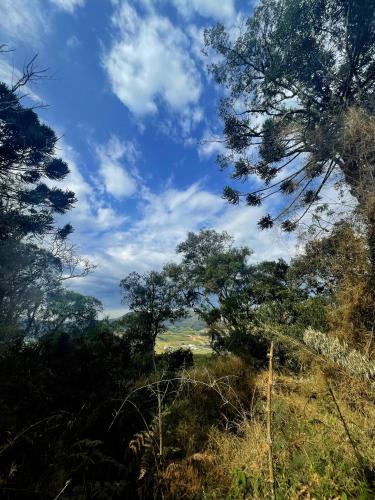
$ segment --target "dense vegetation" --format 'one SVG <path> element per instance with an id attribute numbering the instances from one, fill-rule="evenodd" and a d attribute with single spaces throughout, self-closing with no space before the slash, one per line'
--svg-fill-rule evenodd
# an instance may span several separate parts
<path id="1" fill-rule="evenodd" d="M 101 301 L 69 290 L 64 283 L 94 270 L 69 241 L 72 226 L 57 227 L 56 216 L 67 212 L 77 202 L 74 193 L 58 188 L 58 183 L 70 173 L 67 164 L 56 156 L 57 137 L 23 101 L 21 87 L 37 76 L 32 67 L 12 88 L 0 83 L 0 457 L 0 497 L 7 499 L 83 499 L 162 498 L 166 499 L 323 498 L 373 498 L 375 494 L 375 342 L 374 251 L 375 7 L 372 1 L 336 0 L 263 0 L 236 40 L 219 25 L 206 32 L 207 51 L 217 52 L 212 69 L 218 83 L 228 88 L 221 109 L 229 155 L 219 158 L 221 165 L 233 164 L 235 180 L 257 173 L 265 184 L 258 192 L 242 193 L 228 186 L 224 196 L 235 204 L 245 195 L 248 205 L 259 205 L 270 194 L 290 198 L 278 214 L 267 214 L 259 223 L 265 229 L 281 219 L 283 230 L 292 231 L 310 214 L 307 231 L 300 233 L 304 250 L 290 261 L 260 261 L 250 248 L 236 246 L 231 235 L 208 228 L 190 234 L 176 247 L 176 260 L 159 270 L 128 274 L 119 283 L 126 314 L 116 320 L 100 319 Z M 179 328 L 206 329 L 213 353 L 197 360 L 187 348 L 156 352 L 156 341 L 168 329 L 178 332 Z M 332 179 L 356 197 L 356 209 L 341 215 L 320 201 L 324 186 Z M 255 162 L 249 160 L 255 144 L 258 148 Z"/>

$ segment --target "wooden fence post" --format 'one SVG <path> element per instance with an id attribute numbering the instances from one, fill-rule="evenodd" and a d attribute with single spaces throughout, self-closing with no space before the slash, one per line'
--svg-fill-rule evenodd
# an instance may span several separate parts
<path id="1" fill-rule="evenodd" d="M 273 375 L 273 340 L 271 343 L 270 350 L 268 355 L 269 361 L 268 381 L 267 392 L 267 405 L 266 409 L 267 417 L 267 431 L 268 453 L 269 476 L 270 492 L 270 496 L 272 500 L 276 499 L 275 494 L 275 487 L 274 468 L 273 461 L 272 438 L 272 397 Z"/>

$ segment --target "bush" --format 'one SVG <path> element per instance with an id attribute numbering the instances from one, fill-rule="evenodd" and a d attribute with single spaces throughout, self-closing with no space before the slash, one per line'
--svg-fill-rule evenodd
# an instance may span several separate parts
<path id="1" fill-rule="evenodd" d="M 138 369 L 147 374 L 147 367 L 134 366 L 127 341 L 114 335 L 108 325 L 103 324 L 83 335 L 79 333 L 46 336 L 38 341 L 23 345 L 20 349 L 12 348 L 2 354 L 0 366 L 0 399 L 2 406 L 0 421 L 0 451 L 2 459 L 0 469 L 0 485 L 1 497 L 5 499 L 53 499 L 69 480 L 66 495 L 73 499 L 90 498 L 122 498 L 126 495 L 136 495 L 136 464 L 131 460 L 127 444 L 135 433 L 144 428 L 145 422 L 150 421 L 154 413 L 154 405 L 149 401 L 138 398 L 135 403 L 143 418 L 135 407 L 130 407 L 118 419 L 115 426 L 108 433 L 108 428 L 119 400 L 133 388 L 138 376 Z"/>

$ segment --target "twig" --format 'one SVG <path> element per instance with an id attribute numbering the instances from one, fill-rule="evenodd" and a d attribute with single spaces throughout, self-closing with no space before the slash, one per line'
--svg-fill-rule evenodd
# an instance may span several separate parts
<path id="1" fill-rule="evenodd" d="M 184 376 L 167 379 L 161 379 L 151 383 L 136 388 L 127 395 L 122 401 L 118 409 L 114 411 L 112 420 L 108 428 L 108 432 L 112 427 L 125 406 L 133 395 L 142 390 L 151 390 L 156 397 L 158 389 L 161 383 L 166 383 L 179 382 L 183 385 L 187 384 L 204 386 L 214 391 L 221 399 L 224 405 L 228 405 L 241 417 L 245 414 L 241 402 L 228 382 L 229 378 L 234 376 L 229 375 L 227 376 L 223 376 L 212 380 L 208 383 L 200 380 Z M 238 407 L 233 404 L 223 393 L 223 388 L 227 389 L 235 397 Z M 156 390 L 152 389 L 156 385 Z"/>
<path id="2" fill-rule="evenodd" d="M 325 380 L 330 394 L 335 405 L 340 419 L 343 425 L 346 434 L 353 449 L 355 455 L 359 464 L 364 471 L 365 465 L 362 457 L 351 435 L 348 427 L 337 400 L 330 382 L 326 376 Z"/>
<path id="3" fill-rule="evenodd" d="M 162 402 L 161 398 L 160 385 L 158 385 L 157 388 L 157 392 L 158 412 L 158 424 L 159 444 L 159 456 L 162 457 L 163 453 L 163 435 L 162 414 Z"/>
<path id="4" fill-rule="evenodd" d="M 54 500 L 57 500 L 64 492 L 71 482 L 71 479 L 67 480 L 64 486 L 61 491 L 57 494 L 58 495 L 54 497 Z"/>
<path id="5" fill-rule="evenodd" d="M 56 414 L 45 418 L 30 425 L 19 433 L 13 438 L 7 444 L 0 448 L 0 456 L 3 454 L 10 448 L 15 444 L 15 442 L 28 432 L 30 430 L 40 425 L 45 422 L 47 422 L 52 419 L 61 415 L 62 414 Z"/>

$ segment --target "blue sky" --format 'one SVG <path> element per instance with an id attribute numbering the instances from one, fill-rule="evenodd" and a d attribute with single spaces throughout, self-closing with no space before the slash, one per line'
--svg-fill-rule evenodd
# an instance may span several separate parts
<path id="1" fill-rule="evenodd" d="M 81 254 L 91 259 L 97 266 L 95 273 L 69 285 L 82 293 L 93 295 L 102 300 L 109 315 L 116 316 L 125 310 L 120 304 L 119 282 L 128 272 L 158 269 L 166 262 L 175 259 L 174 249 L 187 233 L 205 227 L 226 230 L 235 237 L 237 244 L 246 244 L 254 250 L 253 260 L 289 258 L 295 250 L 295 236 L 285 236 L 277 230 L 262 232 L 256 228 L 257 219 L 270 208 L 229 207 L 221 198 L 222 189 L 228 182 L 227 174 L 219 171 L 214 159 L 224 146 L 211 140 L 220 137 L 222 126 L 216 114 L 221 91 L 211 80 L 206 70 L 207 60 L 201 53 L 203 29 L 220 21 L 229 27 L 238 25 L 243 17 L 252 13 L 252 1 L 219 0 L 1 0 L 0 40 L 16 50 L 0 58 L 0 80 L 13 81 L 24 64 L 37 52 L 39 67 L 48 67 L 49 79 L 39 81 L 27 90 L 32 101 L 48 103 L 48 108 L 38 110 L 39 116 L 61 136 L 58 153 L 69 163 L 71 174 L 63 183 L 77 193 L 78 203 L 66 218 L 76 227 L 72 239 L 79 246 Z"/>

